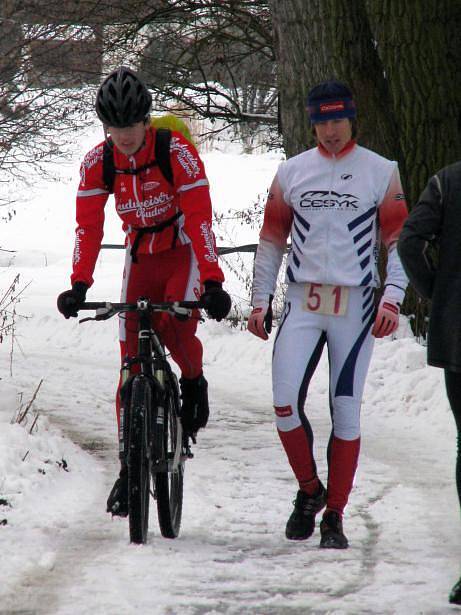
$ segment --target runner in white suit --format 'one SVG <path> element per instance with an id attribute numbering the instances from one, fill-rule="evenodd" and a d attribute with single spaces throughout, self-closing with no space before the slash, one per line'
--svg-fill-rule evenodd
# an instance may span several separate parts
<path id="1" fill-rule="evenodd" d="M 408 283 L 395 247 L 407 210 L 396 163 L 358 145 L 354 139 L 356 128 L 356 111 L 350 88 L 334 80 L 319 84 L 309 93 L 307 110 L 319 145 L 280 164 L 269 193 L 255 263 L 253 287 L 253 309 L 248 325 L 249 331 L 263 339 L 268 339 L 267 326 L 272 317 L 271 302 L 288 237 L 291 233 L 291 248 L 287 261 L 286 280 L 288 284 L 284 308 L 274 344 L 273 361 L 273 396 L 278 433 L 300 487 L 286 529 L 287 538 L 298 541 L 308 538 L 314 531 L 316 514 L 326 506 L 320 526 L 321 536 L 320 547 L 347 548 L 348 542 L 342 527 L 342 517 L 353 483 L 360 449 L 360 404 L 375 337 L 389 335 L 397 329 L 400 307 Z M 328 445 L 328 481 L 326 490 L 318 477 L 313 452 L 313 433 L 304 408 L 309 383 L 326 342 L 330 368 L 330 405 L 332 431 Z M 375 305 L 375 291 L 379 284 L 377 265 L 380 241 L 387 247 L 387 276 L 379 306 Z"/>

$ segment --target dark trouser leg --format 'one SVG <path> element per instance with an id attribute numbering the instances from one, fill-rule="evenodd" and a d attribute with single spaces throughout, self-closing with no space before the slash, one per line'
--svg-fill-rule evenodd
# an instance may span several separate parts
<path id="1" fill-rule="evenodd" d="M 445 380 L 447 395 L 454 417 L 457 429 L 457 444 L 456 477 L 456 481 L 457 491 L 461 509 L 461 373 L 445 370 Z"/>

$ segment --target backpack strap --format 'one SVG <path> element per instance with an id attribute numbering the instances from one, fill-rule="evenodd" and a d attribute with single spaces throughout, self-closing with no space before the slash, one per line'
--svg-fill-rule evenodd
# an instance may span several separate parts
<path id="1" fill-rule="evenodd" d="M 113 188 L 115 179 L 115 168 L 113 154 L 113 150 L 112 143 L 105 140 L 103 147 L 103 181 L 110 194 L 114 193 L 113 192 Z"/>
<path id="2" fill-rule="evenodd" d="M 156 130 L 155 155 L 155 160 L 136 169 L 119 169 L 115 167 L 112 142 L 105 140 L 103 147 L 103 181 L 110 194 L 113 193 L 115 177 L 116 174 L 122 174 L 135 175 L 151 167 L 158 166 L 163 175 L 170 185 L 174 187 L 173 173 L 170 158 L 170 153 L 171 131 L 168 129 L 160 128 Z"/>
<path id="3" fill-rule="evenodd" d="M 159 128 L 156 131 L 155 158 L 160 169 L 163 175 L 170 185 L 174 186 L 173 170 L 172 169 L 170 155 L 171 129 Z"/>

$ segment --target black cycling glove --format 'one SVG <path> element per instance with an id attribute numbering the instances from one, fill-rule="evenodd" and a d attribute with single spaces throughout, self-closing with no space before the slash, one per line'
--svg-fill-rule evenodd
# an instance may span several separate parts
<path id="1" fill-rule="evenodd" d="M 86 294 L 88 287 L 84 282 L 75 282 L 70 290 L 65 291 L 60 294 L 57 299 L 57 307 L 60 313 L 64 315 L 66 319 L 78 316 L 78 311 L 82 304 L 85 302 Z"/>
<path id="2" fill-rule="evenodd" d="M 222 287 L 221 282 L 213 281 L 204 281 L 204 291 L 199 300 L 203 303 L 205 309 L 210 317 L 218 321 L 218 322 L 227 316 L 231 308 L 231 298 L 227 292 Z"/>

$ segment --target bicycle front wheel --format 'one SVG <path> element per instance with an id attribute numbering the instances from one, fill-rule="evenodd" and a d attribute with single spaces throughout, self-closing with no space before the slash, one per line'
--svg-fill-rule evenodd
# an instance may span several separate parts
<path id="1" fill-rule="evenodd" d="M 179 394 L 176 376 L 172 374 L 166 390 L 165 407 L 164 438 L 165 455 L 168 461 L 168 471 L 155 473 L 155 481 L 158 519 L 162 536 L 168 538 L 175 538 L 179 535 L 182 513 L 184 469 L 184 458 L 182 448 L 182 430 L 179 420 Z"/>
<path id="2" fill-rule="evenodd" d="M 135 377 L 132 384 L 131 401 L 129 417 L 129 434 L 127 463 L 128 467 L 128 508 L 130 539 L 132 543 L 141 544 L 145 543 L 147 539 L 149 510 L 150 484 L 150 470 L 151 462 L 149 456 L 150 419 L 151 415 L 152 395 L 151 385 L 144 376 L 139 375 Z"/>

